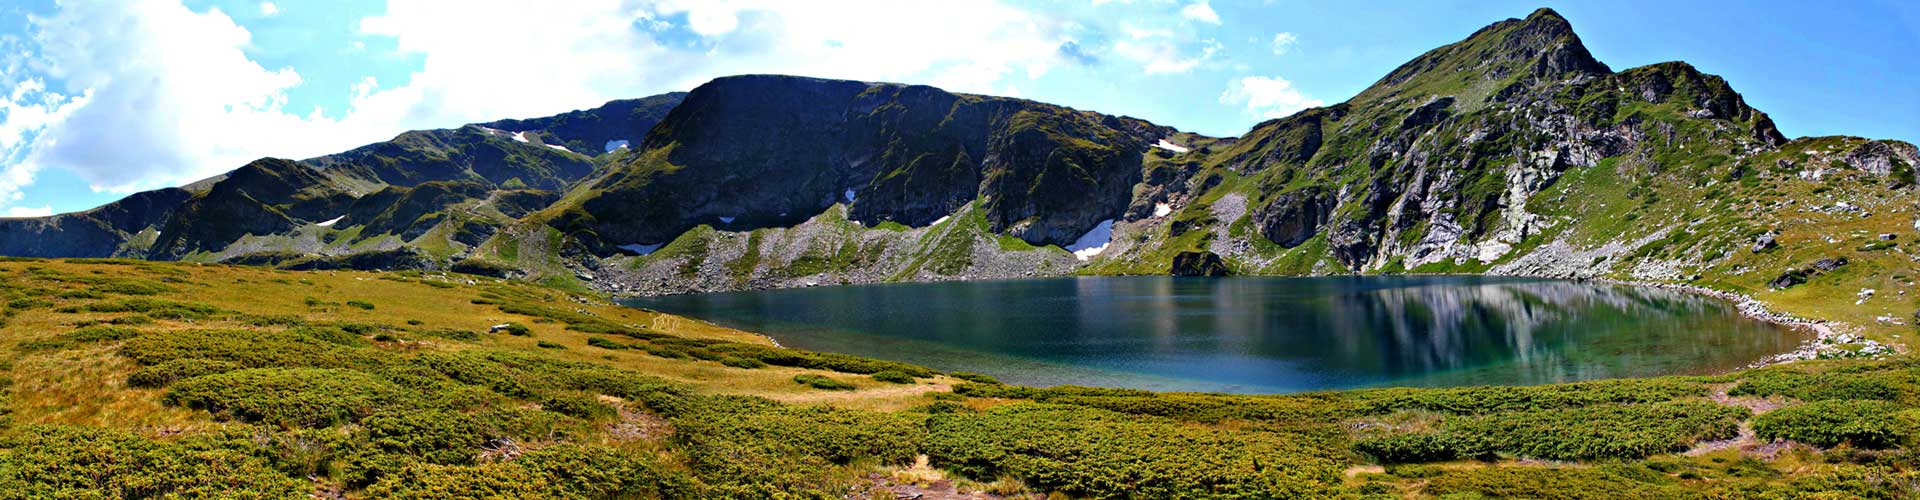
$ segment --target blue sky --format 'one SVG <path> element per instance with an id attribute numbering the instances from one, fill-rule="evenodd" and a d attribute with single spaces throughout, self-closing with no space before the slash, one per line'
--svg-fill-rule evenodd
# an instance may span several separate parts
<path id="1" fill-rule="evenodd" d="M 618 99 L 688 89 L 717 75 L 775 73 L 930 84 L 958 91 L 1009 95 L 1141 118 L 1209 135 L 1236 135 L 1263 119 L 1344 100 L 1409 58 L 1502 19 L 1552 6 L 1571 21 L 1594 55 L 1617 70 L 1678 59 L 1724 77 L 1791 136 L 1842 134 L 1920 141 L 1920 7 L 1904 2 L 1866 0 L 1828 5 L 1812 2 L 1610 1 L 1580 3 L 1485 1 L 1363 2 L 1141 0 L 993 1 L 572 0 L 567 2 L 382 0 L 276 1 L 150 0 L 82 1 L 24 0 L 0 5 L 0 89 L 0 162 L 0 216 L 83 210 L 134 191 L 190 182 L 265 156 L 305 158 L 384 139 L 407 129 L 451 127 L 474 121 L 547 115 Z"/>

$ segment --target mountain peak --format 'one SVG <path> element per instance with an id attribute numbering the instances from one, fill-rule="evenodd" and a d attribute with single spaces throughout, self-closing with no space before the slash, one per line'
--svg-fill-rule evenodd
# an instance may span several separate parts
<path id="1" fill-rule="evenodd" d="M 1567 20 L 1551 8 L 1543 7 L 1537 9 L 1527 16 L 1526 20 L 1530 21 L 1541 20 L 1558 20 L 1558 22 L 1565 24 Z"/>
<path id="2" fill-rule="evenodd" d="M 1418 56 L 1394 70 L 1356 97 L 1356 101 L 1370 101 L 1395 95 L 1418 93 L 1450 95 L 1463 89 L 1477 87 L 1477 83 L 1504 80 L 1517 75 L 1543 80 L 1555 80 L 1570 74 L 1602 75 L 1611 73 L 1611 69 L 1591 55 L 1566 19 L 1551 9 L 1540 8 L 1523 19 L 1509 19 L 1486 26 L 1461 41 L 1434 49 Z"/>

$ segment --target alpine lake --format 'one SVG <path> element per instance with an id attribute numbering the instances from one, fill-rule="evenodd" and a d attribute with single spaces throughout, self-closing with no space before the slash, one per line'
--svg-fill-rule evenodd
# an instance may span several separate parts
<path id="1" fill-rule="evenodd" d="M 1383 386 L 1439 386 L 1537 384 L 1611 378 L 1717 373 L 1744 367 L 1808 342 L 1810 333 L 1745 317 L 1725 300 L 1677 291 L 1612 284 L 1487 276 L 1345 276 L 1306 278 L 1087 277 L 838 286 L 649 297 L 625 300 L 626 305 L 678 314 L 768 335 L 789 347 L 909 362 L 943 370 L 984 373 L 1009 383 L 1036 386 L 1077 385 L 1173 391 L 1276 393 Z"/>

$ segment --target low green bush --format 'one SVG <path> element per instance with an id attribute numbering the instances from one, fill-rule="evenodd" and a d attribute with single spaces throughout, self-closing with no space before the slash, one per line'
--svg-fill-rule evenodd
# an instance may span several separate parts
<path id="1" fill-rule="evenodd" d="M 541 340 L 536 343 L 537 347 L 545 349 L 565 349 L 565 346 L 556 342 Z"/>
<path id="2" fill-rule="evenodd" d="M 1426 462 L 1504 454 L 1558 460 L 1629 459 L 1685 450 L 1698 441 L 1731 438 L 1748 412 L 1744 409 L 1705 402 L 1673 402 L 1646 404 L 1603 404 L 1574 408 L 1509 412 L 1444 417 L 1435 425 L 1438 431 L 1394 432 L 1366 437 L 1355 442 L 1354 449 L 1384 463 Z"/>
<path id="3" fill-rule="evenodd" d="M 1869 400 L 1832 400 L 1807 403 L 1774 410 L 1753 419 L 1752 426 L 1757 436 L 1763 439 L 1786 439 L 1823 447 L 1837 446 L 1844 443 L 1863 448 L 1889 448 L 1909 443 L 1920 435 L 1920 415 L 1913 412 L 1902 413 L 1902 408 L 1894 403 Z"/>
<path id="4" fill-rule="evenodd" d="M 239 370 L 245 368 L 238 364 L 229 361 L 188 358 L 170 360 L 154 365 L 140 368 L 128 375 L 127 384 L 132 387 L 153 388 L 164 387 L 176 381 L 196 377 Z"/>
<path id="5" fill-rule="evenodd" d="M 927 439 L 923 416 L 839 409 L 820 406 L 800 407 L 783 405 L 760 398 L 733 396 L 698 396 L 685 399 L 672 420 L 675 430 L 671 442 L 686 453 L 688 465 L 709 484 L 725 488 L 717 497 L 743 498 L 836 498 L 858 483 L 833 468 L 860 460 L 902 465 L 921 452 L 918 444 Z"/>
<path id="6" fill-rule="evenodd" d="M 9 432 L 0 443 L 0 494 L 10 498 L 220 498 L 251 499 L 300 498 L 312 490 L 312 484 L 304 478 L 290 476 L 276 469 L 266 450 L 247 437 L 222 434 L 202 434 L 169 441 L 154 440 L 125 431 L 93 427 L 33 426 Z"/>
<path id="7" fill-rule="evenodd" d="M 1862 373 L 1810 373 L 1776 369 L 1755 372 L 1745 375 L 1737 385 L 1728 391 L 1728 395 L 1765 397 L 1774 396 L 1784 396 L 1806 401 L 1843 400 L 1895 400 L 1901 397 L 1902 390 L 1889 380 L 1887 375 L 1906 375 L 1902 373 L 1887 374 L 1874 372 Z"/>
<path id="8" fill-rule="evenodd" d="M 829 390 L 853 390 L 857 388 L 853 385 L 845 382 L 818 375 L 808 374 L 801 374 L 793 377 L 793 381 L 797 383 L 818 389 Z"/>
<path id="9" fill-rule="evenodd" d="M 344 303 L 348 306 L 358 308 L 364 310 L 373 310 L 377 307 L 373 303 L 360 300 L 349 300 Z"/>
<path id="10" fill-rule="evenodd" d="M 720 359 L 720 363 L 725 366 L 746 369 L 754 369 L 763 368 L 768 365 L 756 359 L 738 357 L 736 356 L 727 356 Z"/>
<path id="11" fill-rule="evenodd" d="M 1187 424 L 1176 420 L 1119 413 L 1085 407 L 1025 403 L 995 407 L 983 413 L 936 414 L 929 416 L 925 451 L 935 466 L 952 469 L 974 479 L 987 480 L 1009 474 L 1030 486 L 1072 497 L 1112 498 L 1319 498 L 1341 485 L 1346 461 L 1343 453 L 1323 436 L 1265 431 L 1235 431 Z"/>
<path id="12" fill-rule="evenodd" d="M 173 382 L 163 399 L 165 403 L 209 411 L 216 415 L 246 421 L 292 426 L 323 427 L 355 421 L 379 409 L 390 408 L 402 400 L 402 391 L 390 382 L 359 371 L 336 369 L 292 368 L 258 368 L 201 376 Z"/>
<path id="13" fill-rule="evenodd" d="M 947 375 L 954 378 L 971 382 L 986 384 L 1002 384 L 998 379 L 989 375 L 969 372 L 952 372 Z"/>
<path id="14" fill-rule="evenodd" d="M 592 336 L 586 340 L 589 346 L 612 350 L 620 350 L 629 349 L 628 345 L 620 343 L 604 337 Z"/>

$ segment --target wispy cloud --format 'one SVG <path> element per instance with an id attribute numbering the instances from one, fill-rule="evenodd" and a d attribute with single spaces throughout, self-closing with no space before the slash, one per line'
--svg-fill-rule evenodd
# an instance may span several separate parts
<path id="1" fill-rule="evenodd" d="M 1247 114 L 1266 119 L 1285 117 L 1305 109 L 1324 105 L 1323 101 L 1300 92 L 1291 82 L 1279 76 L 1246 76 L 1230 81 L 1227 88 L 1218 99 L 1221 104 L 1242 106 Z"/>

